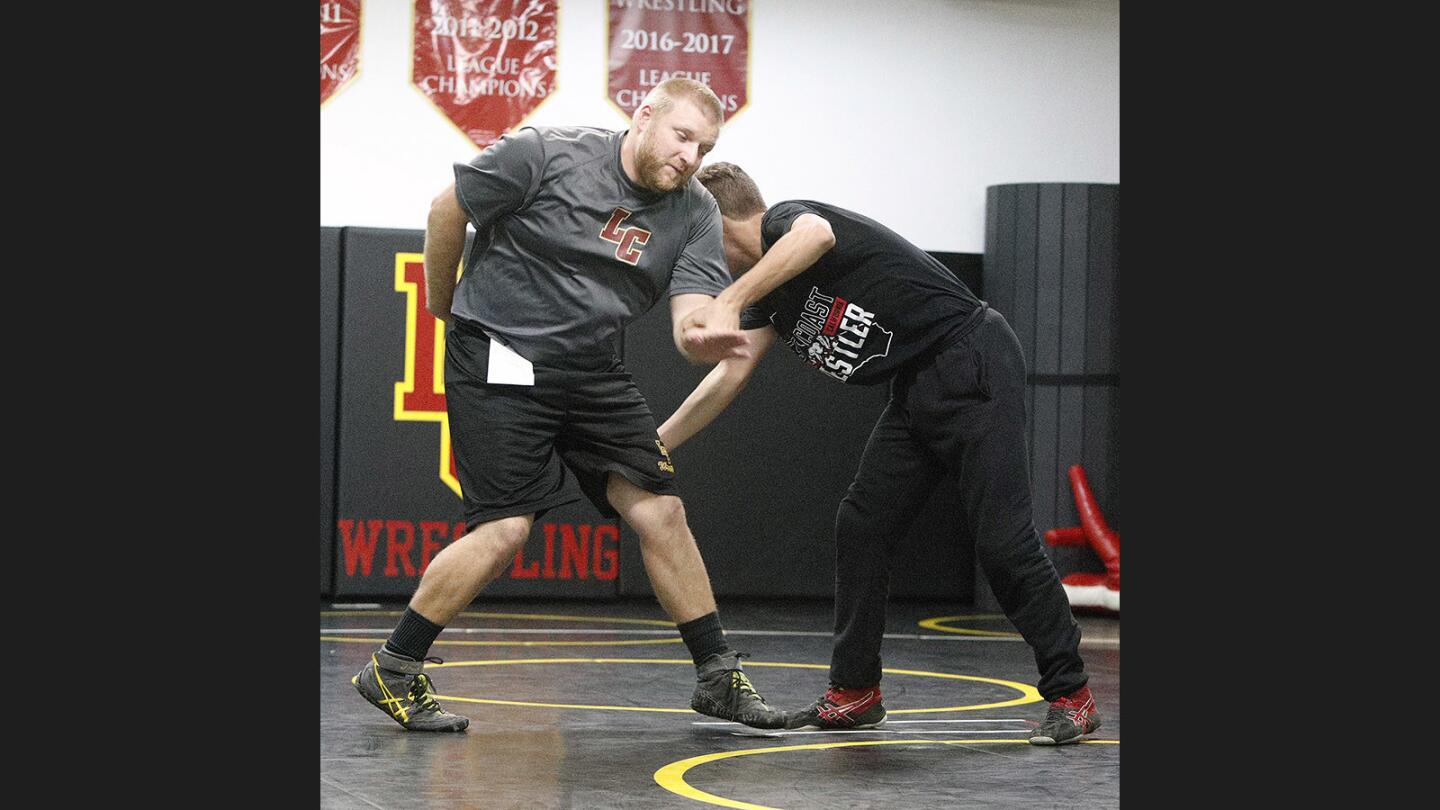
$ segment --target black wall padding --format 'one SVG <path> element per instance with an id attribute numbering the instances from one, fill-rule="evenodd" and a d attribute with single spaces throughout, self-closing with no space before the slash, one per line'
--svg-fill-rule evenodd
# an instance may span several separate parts
<path id="1" fill-rule="evenodd" d="M 833 592 L 833 523 L 835 510 L 852 477 L 871 426 L 884 404 L 884 387 L 849 387 L 808 369 L 777 341 L 736 401 L 706 429 L 672 453 L 691 529 L 696 537 L 717 596 L 830 596 Z M 673 345 L 668 298 L 626 329 L 625 361 L 660 424 L 677 408 L 710 369 L 684 362 Z M 622 595 L 650 592 L 641 567 L 622 557 Z M 627 554 L 639 548 L 627 544 Z"/>
<path id="2" fill-rule="evenodd" d="M 441 427 L 436 422 L 394 420 L 395 382 L 405 379 L 406 297 L 396 290 L 396 253 L 423 253 L 423 234 L 416 230 L 345 228 L 343 242 L 345 265 L 343 300 L 338 518 L 331 529 L 336 548 L 336 596 L 408 596 L 415 587 L 427 544 L 448 544 L 462 515 L 459 500 L 438 478 Z"/>
<path id="3" fill-rule="evenodd" d="M 1119 531 L 1119 188 L 1118 184 L 1041 183 L 1000 185 L 987 187 L 986 253 L 983 268 L 985 299 L 1009 319 L 1024 349 L 1028 369 L 1032 485 L 1036 526 L 1042 533 L 1049 528 L 1080 525 L 1067 472 L 1072 464 L 1081 463 L 1108 525 Z M 1103 571 L 1096 556 L 1087 549 L 1049 548 L 1061 576 L 1076 571 Z"/>
<path id="4" fill-rule="evenodd" d="M 405 378 L 407 294 L 397 288 L 397 254 L 423 252 L 423 231 L 398 229 L 322 228 L 321 399 L 321 510 L 322 596 L 408 599 L 418 582 L 422 564 L 463 533 L 461 499 L 440 476 L 441 423 L 424 419 L 396 419 L 395 386 Z M 689 516 L 717 594 L 724 596 L 833 596 L 833 517 L 888 394 L 886 386 L 846 386 L 808 369 L 782 345 L 775 346 L 737 402 L 710 427 L 673 454 Z M 485 590 L 484 594 L 590 598 L 653 594 L 644 569 L 638 537 L 627 524 L 603 520 L 587 501 L 554 510 L 536 523 L 519 562 Z M 893 596 L 970 599 L 974 585 L 973 549 L 947 480 L 922 511 L 893 564 Z M 667 298 L 625 332 L 621 351 L 659 423 L 675 409 L 709 369 L 685 364 L 673 347 Z M 978 255 L 936 253 L 937 258 L 983 296 Z"/>
<path id="5" fill-rule="evenodd" d="M 422 254 L 423 231 L 345 227 L 342 238 L 344 269 L 337 516 L 331 527 L 335 563 L 334 595 L 409 598 L 418 583 L 423 566 L 445 546 L 464 535 L 462 501 L 441 476 L 442 422 L 421 413 L 419 418 L 396 418 L 396 384 L 405 380 L 408 295 L 397 287 L 397 273 L 404 269 L 396 254 Z M 605 521 L 587 501 L 556 508 L 537 520 L 520 558 L 482 592 L 491 596 L 614 597 L 618 588 L 619 529 L 613 521 Z M 425 312 L 418 317 L 443 327 Z M 424 411 L 424 404 L 408 410 Z M 423 270 L 417 282 L 423 288 Z"/>
<path id="6" fill-rule="evenodd" d="M 333 560 L 334 556 L 336 413 L 337 404 L 340 267 L 340 228 L 321 227 L 320 232 L 320 300 L 319 324 L 320 358 L 319 382 L 320 388 L 320 495 L 319 501 L 320 543 L 320 593 L 326 598 L 333 593 Z"/>
<path id="7" fill-rule="evenodd" d="M 718 596 L 833 596 L 835 512 L 854 475 L 869 434 L 888 398 L 888 386 L 847 386 L 809 369 L 780 341 L 776 342 L 736 401 L 710 426 L 673 453 L 689 520 L 705 560 L 714 591 Z M 891 596 L 971 599 L 974 578 L 973 548 L 950 480 L 927 503 L 899 549 L 892 568 Z M 677 408 L 710 369 L 686 364 L 673 345 L 668 299 L 627 328 L 625 361 L 660 424 Z M 622 552 L 622 595 L 651 593 L 639 562 L 637 545 L 629 543 Z M 979 257 L 973 254 L 934 254 L 973 286 L 980 282 Z"/>

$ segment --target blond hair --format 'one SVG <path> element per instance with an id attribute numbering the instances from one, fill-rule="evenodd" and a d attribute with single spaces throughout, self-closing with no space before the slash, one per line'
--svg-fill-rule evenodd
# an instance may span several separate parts
<path id="1" fill-rule="evenodd" d="M 663 116 L 673 105 L 676 98 L 685 98 L 691 101 L 703 112 L 717 124 L 723 123 L 724 117 L 723 104 L 715 93 L 707 86 L 699 81 L 682 77 L 676 77 L 664 81 L 652 89 L 642 101 L 641 106 L 650 105 L 656 117 Z"/>

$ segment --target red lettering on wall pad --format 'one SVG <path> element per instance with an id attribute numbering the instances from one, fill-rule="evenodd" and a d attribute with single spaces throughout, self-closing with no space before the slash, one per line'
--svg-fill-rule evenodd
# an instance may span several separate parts
<path id="1" fill-rule="evenodd" d="M 593 576 L 596 580 L 613 581 L 618 575 L 618 558 L 619 530 L 616 524 L 578 524 L 552 523 L 540 524 L 544 538 L 544 566 L 539 559 L 526 562 L 523 549 L 517 553 L 509 574 L 512 579 L 587 579 Z M 559 542 L 558 567 L 557 563 L 557 534 Z"/>
<path id="2" fill-rule="evenodd" d="M 351 577 L 381 576 L 415 578 L 424 575 L 430 564 L 446 545 L 467 535 L 465 523 L 428 520 L 417 522 L 403 519 L 341 519 L 336 522 L 341 541 L 345 575 Z M 617 578 L 619 566 L 619 528 L 615 523 L 581 524 L 548 522 L 540 525 L 544 541 L 543 560 L 526 560 L 524 549 L 517 553 L 508 572 L 510 579 L 587 580 L 613 581 Z M 382 533 L 384 537 L 383 566 L 375 566 Z"/>

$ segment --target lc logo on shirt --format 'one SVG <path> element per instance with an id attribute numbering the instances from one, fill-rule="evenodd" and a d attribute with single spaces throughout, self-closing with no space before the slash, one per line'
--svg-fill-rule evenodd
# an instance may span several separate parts
<path id="1" fill-rule="evenodd" d="M 631 265 L 637 265 L 642 253 L 641 247 L 647 243 L 651 235 L 650 231 L 636 227 L 620 228 L 621 223 L 633 213 L 622 207 L 616 207 L 609 220 L 600 233 L 600 238 L 617 245 L 615 252 L 616 258 Z"/>

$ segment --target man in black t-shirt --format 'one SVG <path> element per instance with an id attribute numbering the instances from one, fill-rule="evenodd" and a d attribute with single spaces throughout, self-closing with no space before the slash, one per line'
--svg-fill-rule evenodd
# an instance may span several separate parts
<path id="1" fill-rule="evenodd" d="M 1040 675 L 1038 690 L 1051 707 L 1029 741 L 1038 745 L 1072 744 L 1101 725 L 1079 651 L 1080 629 L 1033 522 L 1025 429 L 1025 370 L 1022 349 L 1007 322 L 929 255 L 879 223 L 851 211 L 814 201 L 792 199 L 767 208 L 754 182 L 736 165 L 716 162 L 697 175 L 718 202 L 722 216 L 725 256 L 735 282 L 712 302 L 690 313 L 681 327 L 697 337 L 742 328 L 751 339 L 751 355 L 722 360 L 658 431 L 668 447 L 677 448 L 730 405 L 776 337 L 782 337 L 805 364 L 844 383 L 890 384 L 890 400 L 872 432 L 853 482 L 836 516 L 835 642 L 827 692 L 813 704 L 787 717 L 787 728 L 873 728 L 886 719 L 879 684 L 891 553 L 946 472 L 958 472 L 959 494 L 976 543 L 977 558 L 1005 613 L 1033 650 Z"/>

